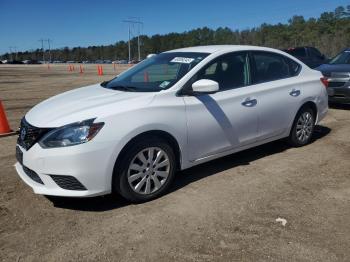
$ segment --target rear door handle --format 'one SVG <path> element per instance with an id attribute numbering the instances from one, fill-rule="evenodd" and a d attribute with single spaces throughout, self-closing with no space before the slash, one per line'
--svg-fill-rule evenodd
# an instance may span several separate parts
<path id="1" fill-rule="evenodd" d="M 252 99 L 248 97 L 249 98 L 244 99 L 246 100 L 242 102 L 242 105 L 246 107 L 253 107 L 257 104 L 257 100 L 256 99 Z"/>
<path id="2" fill-rule="evenodd" d="M 296 97 L 300 95 L 301 91 L 296 89 L 292 89 L 292 92 L 291 90 L 289 94 L 294 97 Z"/>

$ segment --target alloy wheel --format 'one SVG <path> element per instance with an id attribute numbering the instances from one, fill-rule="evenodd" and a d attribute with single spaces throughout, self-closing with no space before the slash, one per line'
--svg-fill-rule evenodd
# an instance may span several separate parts
<path id="1" fill-rule="evenodd" d="M 130 163 L 128 170 L 128 180 L 129 184 L 133 191 L 139 194 L 151 194 L 157 191 L 164 185 L 168 178 L 170 170 L 170 162 L 169 157 L 165 151 L 160 148 L 156 147 L 148 147 L 137 153 Z"/>
<path id="2" fill-rule="evenodd" d="M 313 117 L 311 113 L 309 112 L 305 112 L 301 114 L 297 122 L 296 129 L 296 135 L 297 139 L 301 142 L 305 142 L 306 141 L 311 137 L 313 129 Z"/>

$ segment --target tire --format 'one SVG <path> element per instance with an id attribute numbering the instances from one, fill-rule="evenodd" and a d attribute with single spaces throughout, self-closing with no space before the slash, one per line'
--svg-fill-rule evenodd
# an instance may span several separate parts
<path id="1" fill-rule="evenodd" d="M 289 144 L 295 147 L 300 147 L 309 144 L 312 138 L 314 132 L 315 122 L 315 114 L 313 110 L 309 107 L 302 107 L 298 112 L 295 118 L 292 129 L 289 136 L 288 140 Z"/>
<path id="2" fill-rule="evenodd" d="M 139 203 L 149 201 L 163 195 L 169 187 L 174 179 L 176 167 L 176 159 L 174 151 L 168 143 L 163 139 L 150 136 L 139 139 L 134 142 L 124 151 L 121 159 L 116 165 L 113 176 L 113 189 L 126 199 L 134 203 Z"/>

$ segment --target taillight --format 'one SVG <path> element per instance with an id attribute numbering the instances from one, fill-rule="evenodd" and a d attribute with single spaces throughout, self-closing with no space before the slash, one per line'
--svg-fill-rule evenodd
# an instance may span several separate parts
<path id="1" fill-rule="evenodd" d="M 329 81 L 327 77 L 321 77 L 320 79 L 322 83 L 323 83 L 326 88 L 329 86 Z"/>

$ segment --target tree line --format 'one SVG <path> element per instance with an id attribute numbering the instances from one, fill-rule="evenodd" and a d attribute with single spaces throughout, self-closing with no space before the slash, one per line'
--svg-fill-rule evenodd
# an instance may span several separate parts
<path id="1" fill-rule="evenodd" d="M 306 20 L 303 16 L 294 16 L 285 24 L 280 23 L 273 25 L 265 23 L 257 27 L 245 30 L 233 30 L 227 27 L 220 27 L 214 30 L 207 27 L 199 28 L 181 33 L 172 33 L 161 35 L 157 34 L 152 36 L 140 35 L 141 49 L 141 57 L 145 57 L 151 53 L 159 53 L 168 50 L 190 46 L 220 44 L 234 44 L 255 45 L 283 49 L 299 46 L 314 46 L 329 57 L 333 56 L 343 49 L 350 46 L 350 4 L 346 7 L 342 6 L 338 7 L 332 12 L 324 12 L 317 18 L 310 18 Z M 103 46 L 76 47 L 72 48 L 67 47 L 51 50 L 51 60 L 69 61 L 70 60 L 79 61 L 90 60 L 88 61 L 103 60 L 117 60 L 128 59 L 128 42 L 124 41 L 120 41 L 114 44 Z M 17 60 L 42 60 L 42 49 L 33 50 L 17 53 Z M 131 53 L 133 59 L 137 60 L 137 39 L 136 37 L 131 40 Z M 7 53 L 3 55 L 3 59 L 9 59 L 15 55 Z M 48 61 L 48 53 L 46 49 L 45 54 Z"/>

